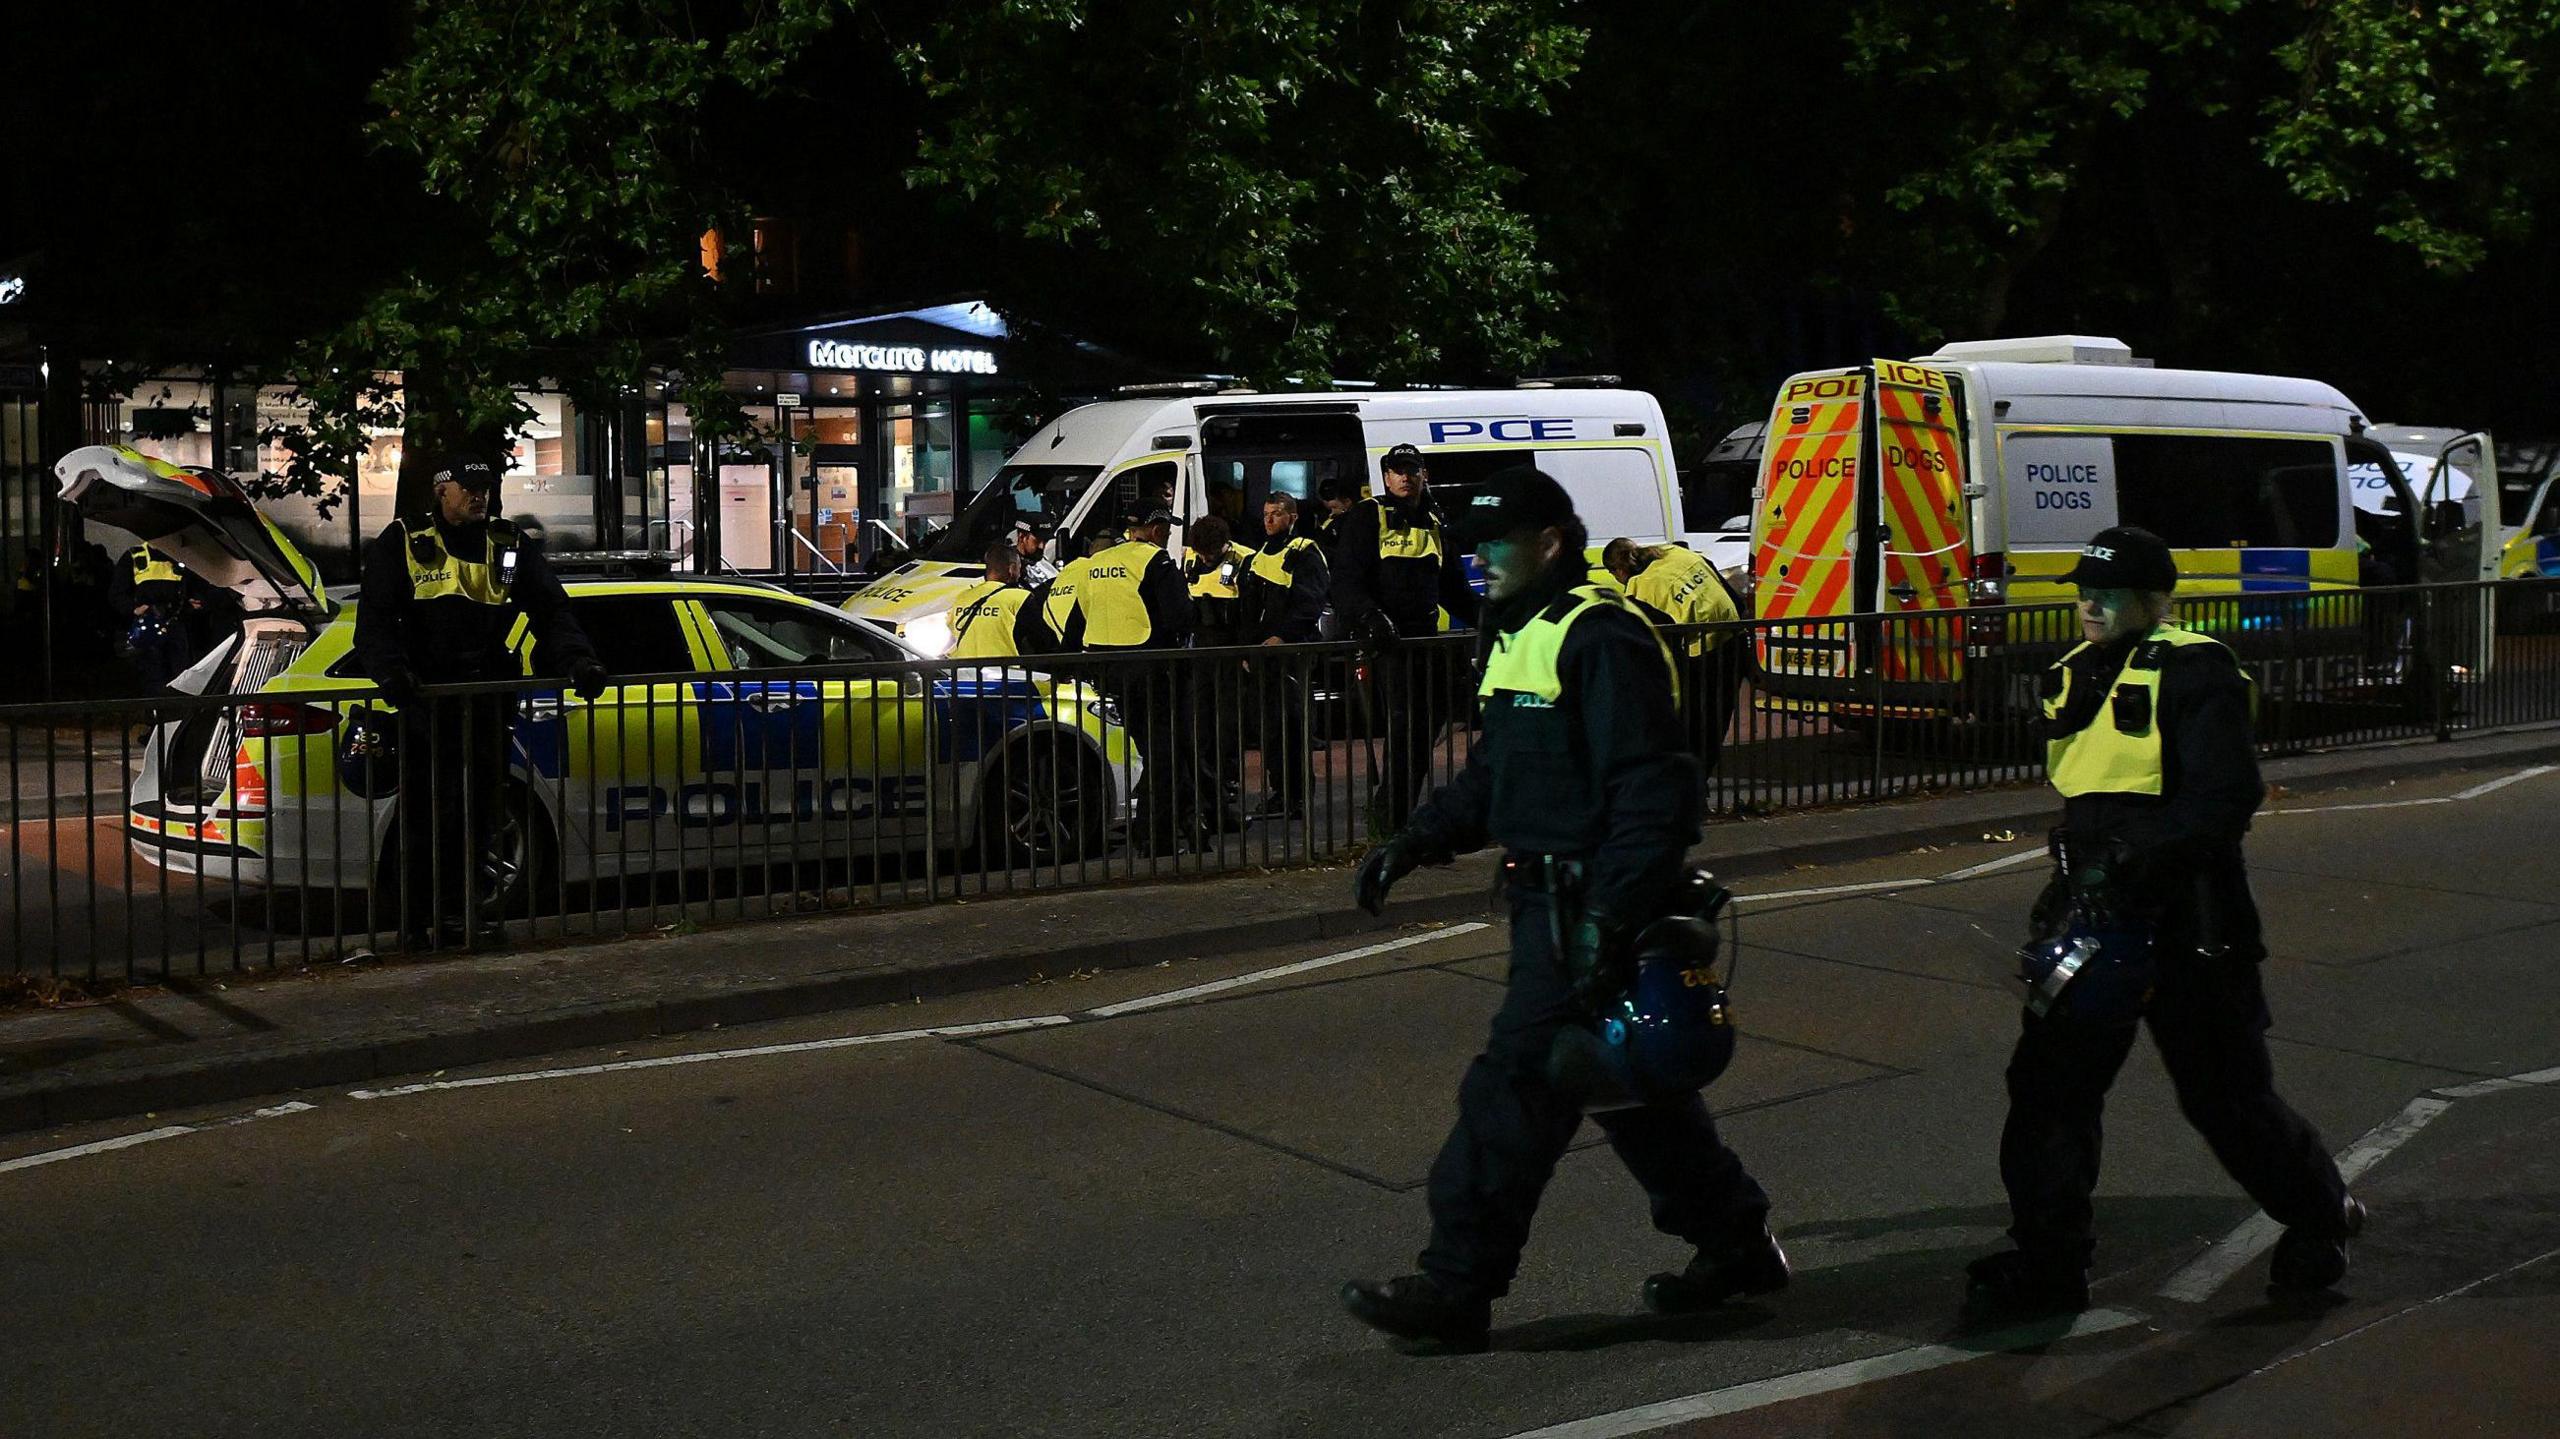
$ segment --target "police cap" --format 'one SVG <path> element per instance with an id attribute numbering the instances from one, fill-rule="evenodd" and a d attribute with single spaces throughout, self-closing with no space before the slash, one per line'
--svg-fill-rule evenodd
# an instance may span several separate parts
<path id="1" fill-rule="evenodd" d="M 1175 523 L 1175 517 L 1170 510 L 1160 507 L 1133 509 L 1130 513 L 1125 527 L 1133 529 L 1157 525 L 1169 526 Z"/>
<path id="2" fill-rule="evenodd" d="M 450 480 L 468 490 L 486 492 L 495 488 L 501 468 L 491 457 L 482 452 L 456 450 L 433 456 L 429 462 L 430 485 Z"/>
<path id="3" fill-rule="evenodd" d="M 1487 542 L 1577 522 L 1572 500 L 1558 481 L 1534 467 L 1523 465 L 1500 470 L 1475 487 L 1451 509 L 1448 528 L 1452 541 L 1462 550 L 1471 550 Z"/>
<path id="4" fill-rule="evenodd" d="M 1390 448 L 1381 459 L 1381 469 L 1403 473 L 1412 473 L 1425 468 L 1424 458 L 1418 447 L 1410 443 L 1400 443 Z"/>
<path id="5" fill-rule="evenodd" d="M 2074 567 L 2063 578 L 2063 583 L 2094 589 L 2125 589 L 2163 594 L 2174 590 L 2179 576 L 2168 544 L 2156 534 L 2136 526 L 2119 526 L 2100 531 L 2084 546 Z"/>

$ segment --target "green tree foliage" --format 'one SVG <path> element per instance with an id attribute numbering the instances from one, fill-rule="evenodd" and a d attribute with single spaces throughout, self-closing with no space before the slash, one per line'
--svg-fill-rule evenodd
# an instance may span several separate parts
<path id="1" fill-rule="evenodd" d="M 1507 197 L 1517 175 L 1486 157 L 1485 130 L 1498 117 L 1547 115 L 1549 93 L 1572 73 L 1585 38 L 1553 0 L 1408 0 L 1387 6 L 1351 0 L 985 0 L 949 6 L 898 58 L 932 104 L 910 182 L 949 195 L 1008 230 L 1190 292 L 1185 305 L 1214 352 L 1261 380 L 1355 374 L 1391 381 L 1446 375 L 1453 366 L 1527 366 L 1554 344 L 1539 326 L 1548 277 L 1530 224 Z"/>

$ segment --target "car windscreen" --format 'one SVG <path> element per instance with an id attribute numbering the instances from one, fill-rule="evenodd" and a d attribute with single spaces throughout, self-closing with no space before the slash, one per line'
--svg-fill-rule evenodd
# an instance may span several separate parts
<path id="1" fill-rule="evenodd" d="M 967 564 L 980 563 L 988 546 L 1007 534 L 1017 521 L 1028 521 L 1045 536 L 1056 530 L 1099 472 L 1096 466 L 1014 465 L 1004 467 L 973 501 L 959 519 L 932 542 L 923 557 L 931 560 Z"/>

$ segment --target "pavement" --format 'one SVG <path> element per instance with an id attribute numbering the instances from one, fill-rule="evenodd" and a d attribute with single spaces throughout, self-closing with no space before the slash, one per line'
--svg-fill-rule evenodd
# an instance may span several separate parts
<path id="1" fill-rule="evenodd" d="M 2275 953 L 2265 964 L 2278 1084 L 2339 1155 L 2375 1215 L 2342 1291 L 2317 1302 L 2270 1302 L 2256 1217 L 2183 1120 L 2149 1044 L 2139 1045 L 2109 1101 L 2095 1309 L 2075 1326 L 1968 1329 L 1955 1313 L 1963 1262 L 2003 1242 L 1995 1152 L 2017 1003 L 2008 954 L 2041 872 L 2034 829 L 1984 842 L 1982 812 L 1918 807 L 1862 857 L 1767 860 L 1742 877 L 1737 1062 L 1708 1094 L 1725 1135 L 1769 1190 L 1797 1279 L 1783 1294 L 1682 1321 L 1644 1315 L 1641 1278 L 1685 1258 L 1593 1133 L 1562 1159 L 1488 1355 L 1402 1355 L 1338 1312 L 1341 1279 L 1402 1271 L 1424 1233 L 1422 1182 L 1447 1129 L 1456 1082 L 1501 994 L 1504 923 L 1474 907 L 1358 935 L 1301 934 L 856 1010 L 681 1033 L 0 1136 L 3 1435 L 113 1435 L 1207 1435 L 1596 1439 L 1601 1435 L 2548 1436 L 2560 1404 L 2560 970 L 2560 857 L 2547 842 L 2560 775 L 2530 753 L 2468 753 L 2465 765 L 2284 782 L 2249 845 Z M 1016 934 L 1017 907 L 986 905 L 987 935 Z M 1185 886 L 1195 895 L 1262 893 L 1260 880 Z M 776 927 L 733 930 L 742 959 Z"/>
<path id="2" fill-rule="evenodd" d="M 120 992 L 105 1003 L 0 1011 L 0 1133 L 315 1086 L 347 1084 L 563 1050 L 1157 964 L 1381 928 L 1349 903 L 1347 871 L 1333 866 L 1104 887 L 702 928 L 679 924 L 636 938 L 563 939 L 541 948 L 449 960 L 289 963 L 271 975 L 181 978 Z M 1980 846 L 1985 835 L 2040 836 L 2056 812 L 2049 792 L 2038 786 L 1712 825 L 1698 857 L 1732 881 L 1782 874 L 1798 867 L 1939 846 Z M 2560 754 L 2560 729 L 2366 748 L 2268 762 L 2270 784 L 2303 792 L 2456 771 L 2512 769 Z M 1442 870 L 1425 870 L 1399 887 L 1387 925 L 1485 917 L 1493 859 L 1481 855 Z"/>

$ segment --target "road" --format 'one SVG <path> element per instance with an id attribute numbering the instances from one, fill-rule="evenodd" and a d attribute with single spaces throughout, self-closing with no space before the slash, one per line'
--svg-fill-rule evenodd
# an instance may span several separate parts
<path id="1" fill-rule="evenodd" d="M 2316 798 L 2262 818 L 2251 849 L 2277 955 L 2267 965 L 2281 1087 L 2355 1165 L 2375 1219 L 2335 1303 L 2271 1306 L 2246 1238 L 2251 1209 L 2183 1124 L 2146 1042 L 2111 1105 L 2096 1312 L 2080 1332 L 1964 1333 L 1954 1313 L 1962 1262 L 1998 1243 L 2005 1216 L 1992 1161 L 2015 1005 L 2006 956 L 2039 870 L 2026 841 L 1910 853 L 1750 885 L 1735 994 L 1745 1048 L 1711 1095 L 1732 1141 L 1771 1190 L 1798 1282 L 1773 1300 L 1674 1323 L 1640 1313 L 1640 1279 L 1684 1259 L 1592 1131 L 1562 1163 L 1488 1356 L 1400 1355 L 1334 1308 L 1342 1278 L 1402 1271 L 1424 1234 L 1420 1181 L 1448 1121 L 1456 1079 L 1499 995 L 1500 923 L 1295 946 L 419 1080 L 0 1141 L 3 1434 L 346 1435 L 1518 1435 L 1890 1435 L 2549 1434 L 2560 1397 L 2560 979 L 2560 861 L 2547 842 L 2560 773 L 2446 775 Z"/>

